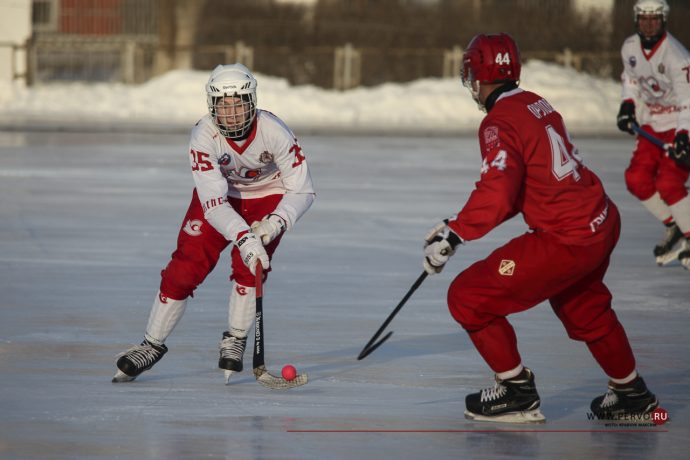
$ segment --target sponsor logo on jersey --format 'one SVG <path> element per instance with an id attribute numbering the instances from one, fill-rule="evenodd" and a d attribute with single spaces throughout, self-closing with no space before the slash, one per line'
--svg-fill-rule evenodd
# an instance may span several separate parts
<path id="1" fill-rule="evenodd" d="M 485 144 L 487 149 L 491 149 L 497 146 L 499 143 L 498 127 L 494 126 L 488 126 L 484 131 L 483 135 Z"/>
<path id="2" fill-rule="evenodd" d="M 259 160 L 261 163 L 266 164 L 272 163 L 274 160 L 274 155 L 267 151 L 263 151 L 260 155 Z"/>
<path id="3" fill-rule="evenodd" d="M 590 226 L 592 233 L 596 232 L 599 227 L 604 223 L 608 215 L 608 202 L 607 202 L 602 212 L 590 222 Z"/>
<path id="4" fill-rule="evenodd" d="M 202 210 L 205 212 L 217 206 L 219 206 L 226 202 L 226 201 L 225 197 L 220 196 L 222 197 L 213 198 L 204 202 L 202 206 Z M 198 222 L 200 221 L 195 221 Z"/>
<path id="5" fill-rule="evenodd" d="M 650 76 L 645 78 L 641 78 L 639 82 L 641 89 L 652 97 L 658 99 L 664 98 L 666 91 L 662 89 L 658 81 L 652 76 Z"/>
<path id="6" fill-rule="evenodd" d="M 258 180 L 262 173 L 261 169 L 251 169 L 243 167 L 238 170 L 234 170 L 235 174 L 240 177 L 245 179 Z"/>
<path id="7" fill-rule="evenodd" d="M 224 153 L 218 160 L 219 165 L 224 166 L 226 166 L 231 163 L 231 158 L 229 154 L 228 153 Z"/>
<path id="8" fill-rule="evenodd" d="M 671 113 L 678 112 L 682 110 L 686 110 L 688 108 L 685 106 L 666 106 L 659 104 L 653 104 L 647 103 L 646 105 L 648 108 L 650 115 L 658 115 Z"/>
<path id="9" fill-rule="evenodd" d="M 499 274 L 503 275 L 504 276 L 512 276 L 516 267 L 516 263 L 512 260 L 510 260 L 503 259 L 500 263 L 498 270 Z"/>
<path id="10" fill-rule="evenodd" d="M 201 228 L 203 224 L 201 220 L 194 219 L 196 220 L 188 220 L 183 227 L 183 231 L 189 235 L 194 237 L 202 234 Z"/>

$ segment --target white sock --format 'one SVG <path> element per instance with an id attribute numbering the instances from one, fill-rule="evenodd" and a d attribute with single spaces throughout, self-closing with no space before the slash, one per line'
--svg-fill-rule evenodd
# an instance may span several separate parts
<path id="1" fill-rule="evenodd" d="M 653 215 L 662 222 L 666 222 L 672 215 L 671 210 L 667 204 L 662 200 L 659 193 L 655 191 L 655 194 L 650 198 L 641 202 L 642 205 Z"/>
<path id="2" fill-rule="evenodd" d="M 517 367 L 511 370 L 495 374 L 499 380 L 508 380 L 515 377 L 521 373 L 524 368 L 525 367 L 521 364 L 520 363 Z"/>
<path id="3" fill-rule="evenodd" d="M 255 288 L 234 283 L 232 292 L 229 299 L 229 330 L 232 335 L 239 338 L 246 337 L 255 319 L 256 309 Z"/>
<path id="4" fill-rule="evenodd" d="M 683 234 L 687 236 L 690 232 L 690 194 L 679 201 L 675 203 L 669 207 L 672 214 L 674 220 Z"/>
<path id="5" fill-rule="evenodd" d="M 638 375 L 636 370 L 632 370 L 634 371 L 623 379 L 616 379 L 609 377 L 610 381 L 614 383 L 619 385 L 623 385 L 629 383 L 635 379 Z"/>
<path id="6" fill-rule="evenodd" d="M 177 300 L 164 297 L 159 291 L 151 309 L 145 335 L 146 340 L 155 344 L 159 345 L 163 344 L 175 327 L 185 312 L 187 300 Z"/>

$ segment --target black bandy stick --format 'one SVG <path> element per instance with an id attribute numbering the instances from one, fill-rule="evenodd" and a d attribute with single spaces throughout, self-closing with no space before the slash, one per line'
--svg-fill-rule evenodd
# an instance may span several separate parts
<path id="1" fill-rule="evenodd" d="M 263 277 L 263 268 L 260 261 L 256 267 L 256 305 L 255 334 L 253 360 L 253 372 L 258 383 L 266 387 L 273 389 L 287 389 L 305 385 L 308 381 L 308 377 L 306 373 L 297 375 L 293 380 L 289 380 L 270 374 L 266 368 L 264 358 L 263 312 L 263 295 L 262 291 Z"/>
<path id="2" fill-rule="evenodd" d="M 417 279 L 400 302 L 386 319 L 378 330 L 364 347 L 356 359 L 361 360 L 370 354 L 387 340 L 394 333 L 391 331 L 380 340 L 378 342 L 374 343 L 383 332 L 411 296 L 422 283 L 428 274 L 425 270 Z"/>

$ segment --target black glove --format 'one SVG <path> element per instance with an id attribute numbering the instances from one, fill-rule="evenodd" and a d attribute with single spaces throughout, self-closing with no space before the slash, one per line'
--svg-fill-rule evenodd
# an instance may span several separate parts
<path id="1" fill-rule="evenodd" d="M 688 131 L 683 130 L 677 132 L 674 139 L 673 146 L 673 150 L 669 152 L 671 157 L 678 165 L 686 167 L 690 167 L 690 144 L 688 135 Z"/>
<path id="2" fill-rule="evenodd" d="M 622 101 L 617 118 L 617 125 L 620 130 L 628 133 L 632 135 L 634 132 L 632 128 L 632 125 L 637 123 L 635 116 L 635 106 L 634 102 L 630 101 Z"/>

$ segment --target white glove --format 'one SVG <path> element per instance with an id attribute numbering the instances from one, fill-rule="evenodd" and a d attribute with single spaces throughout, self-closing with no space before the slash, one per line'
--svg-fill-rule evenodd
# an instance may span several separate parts
<path id="1" fill-rule="evenodd" d="M 260 221 L 255 221 L 251 226 L 252 231 L 256 236 L 260 238 L 264 246 L 266 246 L 281 234 L 286 228 L 286 223 L 284 219 L 276 214 L 269 214 Z"/>
<path id="2" fill-rule="evenodd" d="M 428 233 L 425 238 L 425 242 L 423 266 L 426 272 L 431 275 L 440 273 L 449 259 L 455 252 L 457 246 L 463 243 L 462 239 L 447 226 L 448 220 L 444 220 L 433 227 Z"/>
<path id="3" fill-rule="evenodd" d="M 253 275 L 256 275 L 256 264 L 261 263 L 264 270 L 268 269 L 270 265 L 269 257 L 260 241 L 253 232 L 247 232 L 245 233 L 240 233 L 235 241 L 236 246 L 240 252 L 240 255 L 243 261 Z"/>

